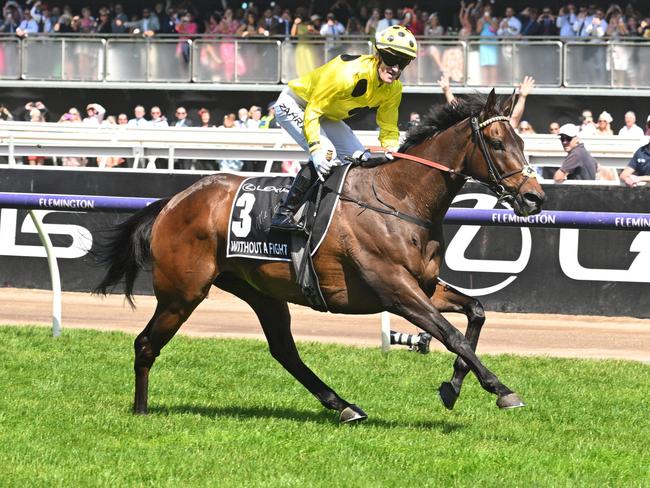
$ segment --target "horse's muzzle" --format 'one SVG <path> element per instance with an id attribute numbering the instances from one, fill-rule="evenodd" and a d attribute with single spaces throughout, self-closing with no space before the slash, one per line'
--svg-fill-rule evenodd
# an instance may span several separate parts
<path id="1" fill-rule="evenodd" d="M 524 192 L 517 195 L 512 203 L 513 211 L 519 216 L 525 216 L 534 215 L 540 213 L 542 209 L 542 205 L 544 202 L 546 197 L 543 191 L 532 190 Z"/>

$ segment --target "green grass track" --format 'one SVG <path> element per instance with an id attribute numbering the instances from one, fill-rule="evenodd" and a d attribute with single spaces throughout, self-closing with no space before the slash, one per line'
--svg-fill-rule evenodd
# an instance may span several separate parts
<path id="1" fill-rule="evenodd" d="M 453 413 L 445 410 L 436 395 L 438 384 L 451 376 L 453 355 L 434 353 L 424 356 L 398 349 L 383 357 L 377 348 L 356 348 L 308 343 L 298 344 L 304 361 L 342 396 L 368 412 L 368 422 L 352 426 L 338 426 L 336 413 L 327 411 L 270 357 L 266 344 L 260 341 L 175 338 L 162 352 L 150 375 L 150 416 L 134 416 L 130 413 L 133 392 L 132 335 L 66 329 L 60 338 L 53 339 L 46 328 L 0 326 L 0 487 L 124 487 L 139 486 L 162 487 L 363 487 L 367 486 L 572 487 L 593 486 L 650 487 L 650 365 L 632 362 L 486 356 L 483 361 L 527 402 L 526 408 L 500 412 L 493 397 L 482 390 L 473 376 L 469 378 Z"/>

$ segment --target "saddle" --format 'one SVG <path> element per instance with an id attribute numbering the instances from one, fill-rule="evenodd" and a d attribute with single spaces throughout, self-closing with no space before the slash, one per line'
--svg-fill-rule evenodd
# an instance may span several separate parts
<path id="1" fill-rule="evenodd" d="M 227 257 L 291 262 L 296 282 L 301 288 L 306 299 L 312 308 L 321 311 L 327 311 L 314 268 L 312 259 L 326 235 L 346 177 L 351 165 L 334 167 L 326 182 L 317 184 L 310 193 L 309 198 L 295 215 L 303 224 L 305 232 L 288 234 L 270 229 L 271 217 L 282 202 L 291 185 L 292 177 L 276 176 L 264 176 L 248 178 L 242 181 L 233 202 L 230 215 L 227 250 Z"/>

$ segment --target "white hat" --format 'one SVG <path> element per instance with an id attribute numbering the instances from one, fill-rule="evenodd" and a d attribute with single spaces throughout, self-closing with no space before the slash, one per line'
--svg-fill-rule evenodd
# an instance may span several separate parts
<path id="1" fill-rule="evenodd" d="M 647 120 L 646 122 L 650 122 L 650 115 L 648 115 Z"/>
<path id="2" fill-rule="evenodd" d="M 579 128 L 578 126 L 574 124 L 569 123 L 561 126 L 559 132 L 560 135 L 564 135 L 568 136 L 572 138 L 577 136 L 579 132 Z"/>
<path id="3" fill-rule="evenodd" d="M 609 123 L 611 123 L 613 120 L 612 116 L 607 111 L 603 111 L 599 116 L 598 120 L 604 120 Z"/>

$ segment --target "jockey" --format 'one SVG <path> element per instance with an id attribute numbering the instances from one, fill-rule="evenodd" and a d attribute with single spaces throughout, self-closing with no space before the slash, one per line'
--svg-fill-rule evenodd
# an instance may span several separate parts
<path id="1" fill-rule="evenodd" d="M 402 85 L 399 78 L 403 70 L 417 55 L 417 43 L 412 33 L 403 26 L 394 25 L 377 34 L 375 41 L 376 55 L 340 55 L 301 78 L 290 81 L 280 95 L 274 107 L 277 121 L 305 151 L 310 151 L 310 163 L 303 164 L 286 198 L 272 218 L 271 227 L 277 230 L 292 232 L 302 228 L 294 219 L 294 215 L 304 200 L 308 191 L 318 178 L 326 178 L 333 166 L 342 165 L 347 155 L 361 160 L 367 158 L 365 148 L 344 121 L 362 108 L 377 108 L 376 121 L 379 128 L 379 141 L 388 153 L 396 151 L 399 145 L 398 113 L 402 92 Z"/>

